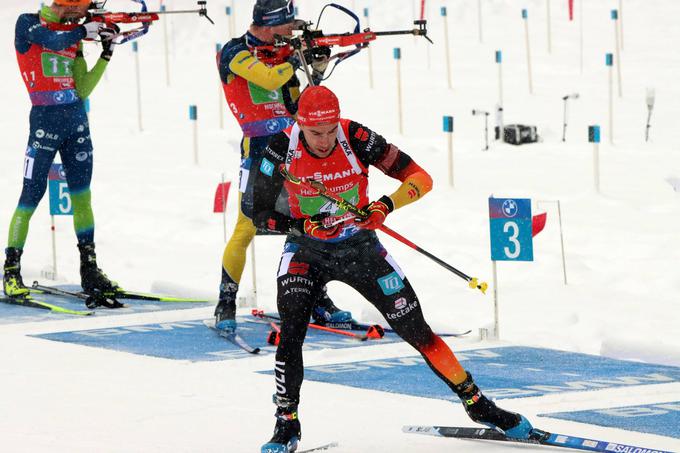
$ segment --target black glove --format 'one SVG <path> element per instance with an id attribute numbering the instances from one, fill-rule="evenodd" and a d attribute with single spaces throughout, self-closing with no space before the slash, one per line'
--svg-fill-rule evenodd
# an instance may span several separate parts
<path id="1" fill-rule="evenodd" d="M 324 74 L 330 60 L 331 51 L 330 47 L 320 46 L 322 47 L 315 47 L 304 51 L 305 58 L 312 68 L 312 76 L 313 82 L 316 86 L 323 80 Z"/>
<path id="2" fill-rule="evenodd" d="M 99 57 L 109 62 L 113 54 L 114 47 L 116 44 L 115 39 L 120 32 L 120 28 L 115 24 L 110 24 L 103 28 L 99 32 L 99 36 L 101 40 L 103 51 Z"/>

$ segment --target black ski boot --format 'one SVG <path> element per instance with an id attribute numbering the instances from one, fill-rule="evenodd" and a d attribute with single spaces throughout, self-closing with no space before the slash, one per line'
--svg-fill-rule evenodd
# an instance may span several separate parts
<path id="1" fill-rule="evenodd" d="M 462 401 L 467 414 L 474 421 L 488 426 L 501 431 L 508 437 L 520 439 L 530 439 L 533 428 L 529 421 L 521 415 L 516 413 L 510 412 L 497 407 L 495 403 L 484 396 L 481 391 L 474 382 L 470 373 L 467 373 L 467 377 L 465 381 L 455 386 L 455 390 L 458 396 Z"/>
<path id="2" fill-rule="evenodd" d="M 95 249 L 94 243 L 77 244 L 80 252 L 80 265 L 81 285 L 85 293 L 98 297 L 110 298 L 114 298 L 120 289 L 117 283 L 110 280 L 97 265 Z"/>
<path id="3" fill-rule="evenodd" d="M 351 312 L 339 309 L 328 296 L 326 286 L 324 286 L 322 290 L 321 295 L 312 312 L 312 320 L 318 324 L 324 325 L 328 323 L 348 323 L 353 321 Z"/>
<path id="4" fill-rule="evenodd" d="M 238 289 L 238 285 L 227 273 L 223 268 L 222 271 L 222 277 L 219 296 L 219 301 L 215 309 L 215 328 L 226 333 L 231 333 L 235 331 L 237 326 L 235 319 L 236 309 L 236 296 Z"/>
<path id="5" fill-rule="evenodd" d="M 18 297 L 27 295 L 30 291 L 24 284 L 21 275 L 21 267 L 20 262 L 23 251 L 24 250 L 16 248 L 10 247 L 5 249 L 6 257 L 3 270 L 3 290 L 6 295 L 12 297 Z"/>
<path id="6" fill-rule="evenodd" d="M 298 418 L 297 407 L 297 403 L 285 398 L 275 396 L 274 401 L 277 405 L 277 410 L 275 414 L 276 419 L 276 423 L 273 436 L 269 441 L 261 447 L 261 453 L 291 453 L 297 450 L 298 444 L 301 438 L 301 426 Z"/>

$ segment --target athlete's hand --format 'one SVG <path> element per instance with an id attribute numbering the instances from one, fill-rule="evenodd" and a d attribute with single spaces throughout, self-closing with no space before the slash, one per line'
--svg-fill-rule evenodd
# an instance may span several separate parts
<path id="1" fill-rule="evenodd" d="M 99 31 L 99 35 L 101 40 L 103 50 L 100 57 L 109 62 L 113 54 L 114 46 L 116 45 L 115 40 L 119 33 L 121 29 L 115 24 L 111 24 L 111 26 L 104 27 Z"/>
<path id="2" fill-rule="evenodd" d="M 316 86 L 323 80 L 323 77 L 330 60 L 331 51 L 330 47 L 319 46 L 305 51 L 305 58 L 312 68 L 312 75 Z"/>
<path id="3" fill-rule="evenodd" d="M 98 38 L 100 30 L 106 26 L 100 22 L 88 22 L 82 25 L 85 30 L 86 34 L 85 39 L 94 40 Z"/>
<path id="4" fill-rule="evenodd" d="M 337 224 L 327 227 L 324 226 L 322 218 L 315 217 L 303 219 L 303 231 L 308 235 L 316 239 L 327 240 L 337 238 L 342 232 L 342 224 Z"/>
<path id="5" fill-rule="evenodd" d="M 391 199 L 387 196 L 383 196 L 379 200 L 372 202 L 361 209 L 367 212 L 367 217 L 363 218 L 356 217 L 354 221 L 362 229 L 374 230 L 380 228 L 383 224 L 387 216 L 393 209 L 393 204 Z"/>

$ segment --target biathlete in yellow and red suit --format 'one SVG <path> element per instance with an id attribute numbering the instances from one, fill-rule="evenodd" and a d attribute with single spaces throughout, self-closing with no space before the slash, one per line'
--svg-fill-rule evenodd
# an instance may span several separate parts
<path id="1" fill-rule="evenodd" d="M 55 0 L 50 6 L 46 5 L 36 14 L 23 14 L 17 19 L 14 42 L 21 76 L 27 88 L 32 105 L 30 116 L 30 134 L 24 160 L 23 186 L 18 205 L 11 220 L 5 261 L 3 290 L 8 296 L 19 297 L 29 293 L 22 280 L 20 260 L 28 234 L 29 222 L 45 192 L 50 167 L 58 151 L 64 168 L 73 206 L 73 219 L 81 260 L 80 270 L 82 287 L 87 293 L 98 292 L 104 294 L 115 292 L 117 288 L 97 266 L 94 244 L 94 219 L 92 211 L 90 186 L 93 164 L 93 149 L 84 101 L 94 89 L 102 76 L 112 55 L 116 30 L 95 21 L 81 25 L 76 22 L 86 16 L 90 4 L 90 0 Z M 82 51 L 81 39 L 101 40 L 103 51 L 93 69 L 89 72 Z"/>
<path id="2" fill-rule="evenodd" d="M 300 84 L 295 72 L 301 63 L 294 57 L 283 57 L 272 48 L 276 35 L 291 36 L 296 25 L 292 0 L 257 0 L 253 12 L 253 23 L 245 34 L 228 42 L 217 55 L 219 72 L 228 106 L 242 130 L 243 136 L 241 143 L 240 208 L 235 228 L 224 250 L 222 264 L 222 275 L 219 294 L 219 301 L 215 309 L 216 327 L 224 331 L 235 331 L 236 296 L 245 265 L 247 248 L 257 232 L 252 220 L 253 198 L 253 176 L 262 164 L 262 154 L 270 137 L 288 128 L 294 123 Z M 327 322 L 351 322 L 351 313 L 338 309 L 323 290 L 312 314 L 316 320 Z"/>
<path id="3" fill-rule="evenodd" d="M 420 353 L 435 374 L 446 383 L 463 402 L 468 415 L 475 421 L 503 430 L 509 437 L 528 438 L 532 425 L 521 415 L 500 409 L 483 395 L 468 372 L 463 368 L 445 342 L 430 329 L 423 316 L 421 303 L 401 268 L 381 244 L 374 231 L 381 226 L 390 213 L 420 199 L 432 189 L 432 178 L 411 157 L 370 129 L 356 122 L 341 118 L 338 100 L 328 88 L 317 86 L 306 88 L 299 101 L 297 123 L 271 138 L 255 180 L 254 220 L 257 227 L 288 234 L 279 266 L 277 282 L 277 304 L 281 319 L 280 342 L 277 349 L 274 368 L 276 388 L 274 399 L 277 406 L 275 432 L 270 441 L 261 448 L 263 453 L 282 453 L 294 451 L 301 435 L 297 412 L 303 375 L 302 348 L 312 307 L 321 290 L 328 281 L 338 280 L 354 288 L 379 310 L 394 331 Z M 362 219 L 352 217 L 313 191 L 284 179 L 279 169 L 282 165 L 294 176 L 314 179 L 323 183 L 327 190 L 364 209 L 369 215 Z M 370 203 L 368 185 L 370 165 L 402 183 L 394 193 Z M 280 187 L 285 187 L 289 195 L 290 215 L 281 214 L 274 209 Z"/>

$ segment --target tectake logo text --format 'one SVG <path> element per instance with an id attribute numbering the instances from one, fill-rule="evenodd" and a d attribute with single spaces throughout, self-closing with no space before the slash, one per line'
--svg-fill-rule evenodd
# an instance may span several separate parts
<path id="1" fill-rule="evenodd" d="M 391 320 L 399 319 L 403 317 L 415 309 L 419 306 L 419 302 L 417 300 L 412 303 L 405 306 L 397 311 L 393 313 L 386 313 L 386 317 Z"/>

